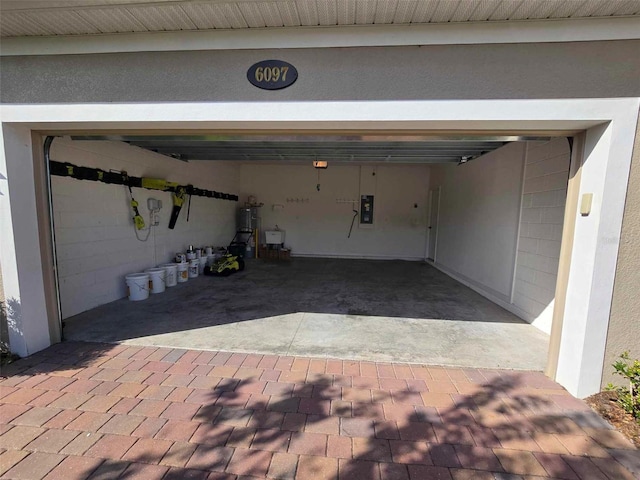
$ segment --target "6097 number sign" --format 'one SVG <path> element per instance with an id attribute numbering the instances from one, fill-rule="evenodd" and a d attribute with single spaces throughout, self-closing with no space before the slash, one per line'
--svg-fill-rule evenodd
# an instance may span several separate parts
<path id="1" fill-rule="evenodd" d="M 286 62 L 278 60 L 265 60 L 252 65 L 247 72 L 247 77 L 250 83 L 259 88 L 269 90 L 276 90 L 285 88 L 293 84 L 297 79 L 298 73 L 294 66 Z"/>

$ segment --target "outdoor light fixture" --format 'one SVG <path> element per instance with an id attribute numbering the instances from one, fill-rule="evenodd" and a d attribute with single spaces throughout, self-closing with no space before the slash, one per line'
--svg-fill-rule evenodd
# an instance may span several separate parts
<path id="1" fill-rule="evenodd" d="M 314 168 L 319 169 L 326 169 L 328 166 L 328 162 L 326 161 L 322 161 L 315 160 L 313 163 Z"/>

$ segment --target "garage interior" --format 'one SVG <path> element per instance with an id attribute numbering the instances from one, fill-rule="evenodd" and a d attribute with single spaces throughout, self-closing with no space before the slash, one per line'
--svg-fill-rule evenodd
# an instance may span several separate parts
<path id="1" fill-rule="evenodd" d="M 51 176 L 51 191 L 60 304 L 66 339 L 187 348 L 497 368 L 544 370 L 552 317 L 571 149 L 566 137 L 386 135 L 351 133 L 338 135 L 262 134 L 150 135 L 75 135 L 56 138 L 51 147 L 51 160 L 237 194 L 240 202 L 194 196 L 180 213 L 175 229 L 168 229 L 172 201 L 170 192 L 134 188 L 132 192 L 148 225 L 154 222 L 146 206 L 149 197 L 163 201 L 156 226 L 146 227 L 147 241 L 138 241 L 133 225 L 129 190 L 122 186 Z M 291 260 L 255 260 L 255 247 L 246 259 L 246 270 L 224 278 L 199 276 L 140 302 L 128 302 L 124 276 L 171 261 L 189 245 L 227 246 L 237 233 L 237 211 L 251 199 L 258 203 L 258 248 L 265 243 L 264 231 L 284 231 L 284 247 L 291 250 Z M 363 195 L 373 203 L 371 219 L 363 218 Z M 314 162 L 327 162 L 327 168 L 314 168 Z"/>

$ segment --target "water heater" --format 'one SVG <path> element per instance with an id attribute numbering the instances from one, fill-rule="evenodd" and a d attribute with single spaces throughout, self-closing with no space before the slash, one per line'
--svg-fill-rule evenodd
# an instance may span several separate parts
<path id="1" fill-rule="evenodd" d="M 258 211 L 258 207 L 243 207 L 238 210 L 237 225 L 237 231 L 244 232 L 253 232 L 257 227 Z"/>

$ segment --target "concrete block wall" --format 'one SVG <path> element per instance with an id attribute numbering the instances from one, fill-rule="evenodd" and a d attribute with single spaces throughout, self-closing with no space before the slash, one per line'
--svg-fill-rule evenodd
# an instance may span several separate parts
<path id="1" fill-rule="evenodd" d="M 512 142 L 462 166 L 448 165 L 432 167 L 431 188 L 441 187 L 439 213 L 438 211 L 436 266 L 452 276 L 491 298 L 508 305 L 512 287 L 521 196 L 521 189 L 525 144 L 521 142 Z"/>
<path id="2" fill-rule="evenodd" d="M 567 138 L 557 138 L 547 142 L 528 142 L 527 144 L 519 235 L 513 298 L 512 302 L 520 316 L 546 333 L 550 333 L 553 311 L 566 198 L 570 157 L 569 145 Z"/>
<path id="3" fill-rule="evenodd" d="M 52 187 L 57 259 L 63 319 L 126 296 L 124 276 L 171 260 L 177 251 L 184 251 L 188 245 L 227 245 L 235 233 L 235 214 L 238 202 L 194 196 L 191 201 L 190 222 L 186 222 L 187 204 L 183 207 L 174 230 L 169 230 L 168 225 L 172 204 L 171 193 L 134 188 L 133 193 L 146 224 L 150 224 L 146 202 L 150 196 L 163 201 L 163 208 L 160 213 L 160 225 L 152 228 L 147 242 L 137 241 L 134 229 L 128 189 L 123 186 L 52 176 Z M 225 162 L 183 162 L 119 142 L 73 141 L 67 138 L 57 138 L 53 143 L 51 154 L 53 160 L 109 170 L 124 170 L 133 176 L 147 176 L 224 192 L 237 194 L 239 185 L 239 167 Z M 138 235 L 143 239 L 147 232 L 141 231 Z"/>
<path id="4" fill-rule="evenodd" d="M 286 231 L 285 245 L 291 247 L 293 255 L 364 258 L 395 258 L 419 260 L 425 256 L 427 203 L 430 167 L 423 165 L 362 166 L 333 164 L 328 158 L 329 168 L 318 172 L 311 164 L 299 165 L 270 165 L 246 164 L 242 166 L 242 201 L 249 195 L 255 195 L 264 205 L 260 210 L 262 230 L 277 226 Z M 374 194 L 374 224 L 360 226 L 356 218 L 350 239 L 348 235 L 353 215 L 353 209 L 360 210 L 359 199 L 361 194 Z M 320 191 L 315 187 L 320 182 Z"/>

